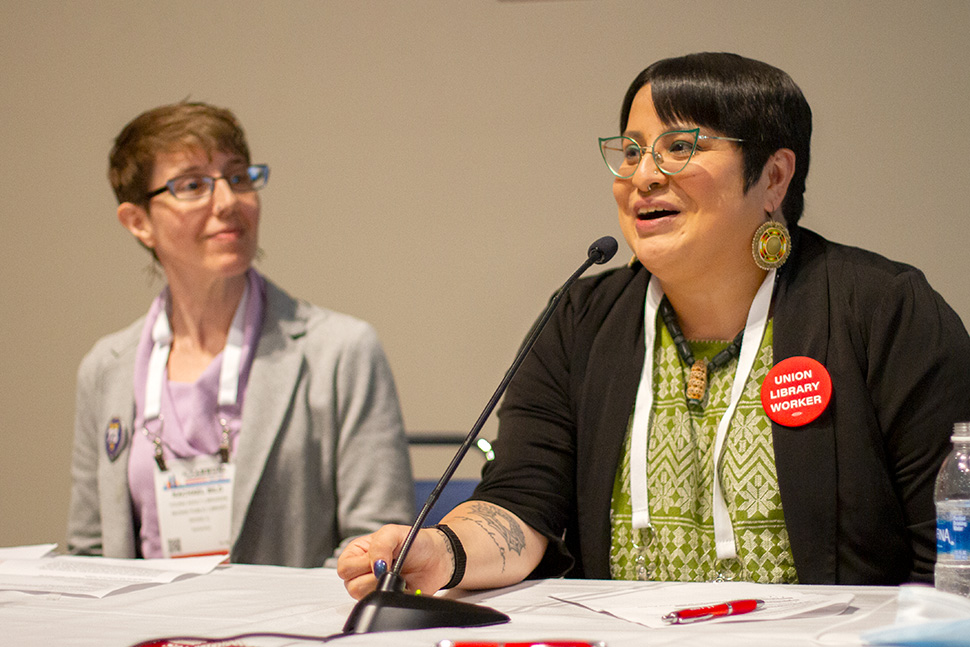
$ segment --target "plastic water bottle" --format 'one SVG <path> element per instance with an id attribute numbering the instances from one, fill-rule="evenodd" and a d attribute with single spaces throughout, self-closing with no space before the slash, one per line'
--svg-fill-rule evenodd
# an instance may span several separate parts
<path id="1" fill-rule="evenodd" d="M 955 423 L 952 437 L 953 449 L 943 462 L 935 484 L 935 499 L 937 518 L 937 558 L 935 570 L 935 587 L 939 590 L 970 597 L 970 422 Z"/>

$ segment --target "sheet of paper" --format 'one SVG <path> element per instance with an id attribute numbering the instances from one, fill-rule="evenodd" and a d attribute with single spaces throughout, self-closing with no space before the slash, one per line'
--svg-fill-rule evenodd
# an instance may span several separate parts
<path id="1" fill-rule="evenodd" d="M 762 621 L 814 615 L 837 615 L 847 608 L 854 596 L 850 594 L 812 594 L 775 585 L 740 582 L 721 582 L 717 583 L 684 583 L 659 587 L 654 582 L 620 592 L 599 592 L 551 596 L 557 599 L 653 628 L 671 626 L 664 623 L 661 617 L 675 610 L 713 605 L 739 599 L 758 599 L 766 602 L 762 609 L 749 613 L 706 620 L 705 623 Z"/>
<path id="2" fill-rule="evenodd" d="M 137 560 L 71 556 L 58 556 L 33 559 L 3 559 L 0 563 L 0 590 L 66 594 L 101 598 L 110 593 L 134 586 L 155 585 L 171 582 L 183 576 L 208 573 L 226 558 L 222 555 L 189 558 Z"/>
<path id="3" fill-rule="evenodd" d="M 0 560 L 11 559 L 34 559 L 46 556 L 52 552 L 57 546 L 57 544 L 40 544 L 38 545 L 31 545 L 11 547 L 0 547 Z"/>

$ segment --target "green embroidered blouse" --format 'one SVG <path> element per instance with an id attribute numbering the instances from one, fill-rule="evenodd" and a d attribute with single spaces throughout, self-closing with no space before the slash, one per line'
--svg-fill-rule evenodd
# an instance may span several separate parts
<path id="1" fill-rule="evenodd" d="M 728 510 L 733 523 L 738 557 L 730 560 L 718 560 L 715 549 L 713 515 L 714 444 L 718 423 L 728 407 L 737 359 L 711 374 L 706 402 L 688 405 L 684 390 L 690 369 L 681 362 L 669 332 L 658 322 L 654 366 L 654 402 L 649 433 L 648 456 L 648 488 L 651 528 L 633 530 L 630 494 L 630 430 L 628 426 L 623 456 L 615 478 L 611 510 L 612 539 L 610 565 L 613 579 L 684 581 L 738 580 L 771 583 L 796 583 L 797 577 L 783 515 L 774 461 L 770 421 L 761 406 L 760 386 L 772 365 L 772 323 L 769 319 L 757 357 L 727 434 L 719 467 Z M 709 359 L 728 346 L 728 342 L 689 342 L 695 357 Z"/>

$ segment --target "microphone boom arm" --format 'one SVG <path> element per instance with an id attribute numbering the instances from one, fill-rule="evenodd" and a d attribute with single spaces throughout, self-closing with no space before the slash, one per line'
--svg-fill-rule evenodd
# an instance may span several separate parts
<path id="1" fill-rule="evenodd" d="M 482 626 L 509 622 L 508 616 L 490 608 L 432 596 L 417 596 L 405 593 L 406 583 L 400 572 L 413 543 L 425 520 L 464 457 L 474 442 L 491 413 L 572 283 L 592 265 L 608 262 L 617 251 L 617 241 L 606 235 L 592 244 L 588 250 L 588 258 L 567 280 L 555 294 L 531 330 L 501 382 L 432 491 L 415 520 L 391 568 L 380 578 L 377 588 L 358 602 L 345 623 L 344 633 L 361 633 L 452 626 Z"/>
<path id="2" fill-rule="evenodd" d="M 531 333 L 520 349 L 513 362 L 477 420 L 467 435 L 447 468 L 431 492 L 403 544 L 398 558 L 391 569 L 381 580 L 379 589 L 402 591 L 405 584 L 400 575 L 405 557 L 428 515 L 461 462 L 469 450 L 523 361 L 537 340 L 545 325 L 551 317 L 569 286 L 593 264 L 606 261 L 595 260 L 592 255 L 571 275 L 550 301 L 540 318 L 533 327 Z"/>

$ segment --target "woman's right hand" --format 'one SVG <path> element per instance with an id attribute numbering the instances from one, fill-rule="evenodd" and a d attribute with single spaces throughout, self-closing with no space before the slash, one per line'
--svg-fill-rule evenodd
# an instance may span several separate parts
<path id="1" fill-rule="evenodd" d="M 338 558 L 337 573 L 344 581 L 345 587 L 353 598 L 360 599 L 376 588 L 378 578 L 374 573 L 374 565 L 382 559 L 390 570 L 410 530 L 408 526 L 388 525 L 371 534 L 359 537 L 348 544 Z M 423 528 L 417 535 L 406 558 L 401 574 L 407 583 L 407 590 L 412 592 L 419 590 L 424 594 L 430 595 L 436 592 L 449 581 L 454 571 L 454 559 L 447 545 L 447 540 L 442 532 L 433 528 Z"/>
<path id="2" fill-rule="evenodd" d="M 460 504 L 441 520 L 456 534 L 466 555 L 466 568 L 459 586 L 468 589 L 496 588 L 518 583 L 531 573 L 540 562 L 549 540 L 530 527 L 509 511 L 495 504 L 474 500 Z M 339 556 L 337 570 L 348 591 L 357 600 L 376 588 L 378 578 L 374 574 L 374 564 L 382 559 L 390 569 L 411 529 L 405 526 L 388 525 L 371 534 L 353 540 Z M 405 560 L 401 575 L 406 581 L 408 590 L 431 595 L 447 584 L 455 573 L 455 560 L 451 543 L 443 531 L 433 528 L 423 528 L 417 535 Z"/>

